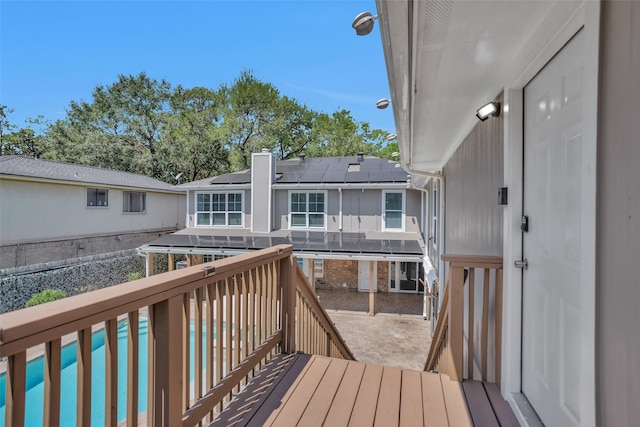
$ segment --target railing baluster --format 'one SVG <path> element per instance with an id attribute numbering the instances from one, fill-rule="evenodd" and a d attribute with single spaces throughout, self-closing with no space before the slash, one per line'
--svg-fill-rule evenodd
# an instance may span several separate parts
<path id="1" fill-rule="evenodd" d="M 490 279 L 490 269 L 485 267 L 484 272 L 483 295 L 482 329 L 481 343 L 482 347 L 482 380 L 486 382 L 487 378 L 488 352 L 488 334 L 489 312 L 489 301 Z"/>
<path id="2" fill-rule="evenodd" d="M 206 351 L 206 388 L 208 392 L 214 385 L 214 336 L 214 305 L 215 299 L 214 288 L 214 284 L 210 283 L 206 285 L 206 341 L 205 345 Z M 210 411 L 206 419 L 207 423 L 213 421 L 213 411 Z"/>
<path id="3" fill-rule="evenodd" d="M 189 408 L 190 404 L 190 333 L 191 293 L 188 292 L 182 295 L 182 315 L 180 324 L 183 330 L 181 346 L 182 356 L 182 377 L 181 406 L 183 411 Z M 189 258 L 193 264 L 193 257 L 189 257 Z"/>
<path id="4" fill-rule="evenodd" d="M 26 371 L 26 350 L 9 356 L 8 355 L 6 377 L 6 390 L 5 413 L 5 426 L 20 427 L 24 426 L 25 416 Z"/>
<path id="5" fill-rule="evenodd" d="M 235 366 L 233 358 L 232 344 L 233 326 L 233 303 L 232 286 L 231 282 L 234 278 L 230 277 L 224 280 L 225 286 L 225 294 L 224 298 L 225 314 L 225 344 L 226 368 L 224 372 L 225 377 Z M 231 393 L 230 392 L 227 399 L 231 399 Z"/>
<path id="6" fill-rule="evenodd" d="M 105 344 L 105 366 L 106 370 L 105 375 L 105 426 L 110 426 L 115 427 L 117 424 L 117 383 L 118 361 L 117 338 L 117 318 L 113 318 L 105 322 L 104 340 Z"/>
<path id="7" fill-rule="evenodd" d="M 469 288 L 468 311 L 468 342 L 467 346 L 468 350 L 468 365 L 467 367 L 468 371 L 467 378 L 474 379 L 474 352 L 475 318 L 474 307 L 475 309 L 475 271 L 472 267 L 469 271 Z"/>
<path id="8" fill-rule="evenodd" d="M 240 275 L 235 275 L 233 278 L 233 293 L 234 323 L 233 327 L 234 333 L 233 342 L 235 363 L 234 367 L 238 365 L 241 361 L 241 323 L 240 325 L 241 318 L 240 314 L 241 302 L 241 298 Z M 240 383 L 235 388 L 236 392 L 240 392 Z"/>
<path id="9" fill-rule="evenodd" d="M 92 335 L 91 328 L 85 328 L 78 331 L 77 354 L 77 379 L 76 424 L 80 426 L 86 426 L 90 425 L 91 415 L 91 387 L 92 379 L 91 375 L 92 357 Z"/>
<path id="10" fill-rule="evenodd" d="M 156 388 L 155 374 L 156 370 L 156 361 L 155 354 L 157 353 L 156 342 L 156 330 L 154 310 L 154 306 L 148 306 L 148 322 L 147 326 L 148 340 L 147 375 L 148 379 L 147 390 L 147 427 L 151 427 L 155 426 L 155 406 L 156 402 L 154 396 L 154 392 Z"/>
<path id="11" fill-rule="evenodd" d="M 242 360 L 246 359 L 249 354 L 249 332 L 248 315 L 249 305 L 248 301 L 249 297 L 247 279 L 247 272 L 244 272 L 241 276 L 241 287 L 242 309 L 242 323 L 241 327 L 242 341 Z M 246 385 L 249 378 L 247 375 L 242 383 Z"/>
<path id="12" fill-rule="evenodd" d="M 136 309 L 135 311 L 128 313 L 128 327 L 127 368 L 127 427 L 138 426 L 138 410 L 139 372 L 139 313 Z"/>
<path id="13" fill-rule="evenodd" d="M 225 367 L 224 364 L 224 338 L 223 327 L 224 315 L 223 292 L 223 281 L 219 281 L 215 283 L 216 313 L 216 369 L 215 371 L 216 385 L 221 381 Z M 222 403 L 221 401 L 218 407 L 218 412 L 222 411 Z"/>
<path id="14" fill-rule="evenodd" d="M 202 397 L 203 393 L 202 375 L 203 369 L 203 303 L 203 292 L 205 290 L 201 287 L 197 287 L 194 292 L 194 364 L 194 399 L 197 400 Z M 186 378 L 187 382 L 189 382 L 190 372 Z M 188 335 L 190 335 L 190 330 Z"/>
<path id="15" fill-rule="evenodd" d="M 60 386 L 61 364 L 61 338 L 56 339 L 45 343 L 45 348 L 44 387 L 44 407 L 43 416 L 44 414 L 43 425 L 46 427 L 55 427 L 59 426 L 60 418 Z"/>

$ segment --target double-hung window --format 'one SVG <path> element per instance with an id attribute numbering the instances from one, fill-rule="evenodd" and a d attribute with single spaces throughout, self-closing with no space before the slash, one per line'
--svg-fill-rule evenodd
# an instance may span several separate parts
<path id="1" fill-rule="evenodd" d="M 383 231 L 404 231 L 405 204 L 404 195 L 404 191 L 383 191 Z"/>
<path id="2" fill-rule="evenodd" d="M 326 192 L 290 192 L 290 220 L 291 228 L 325 228 L 326 218 Z"/>
<path id="3" fill-rule="evenodd" d="M 144 192 L 123 191 L 123 212 L 128 213 L 142 213 L 146 212 L 146 193 Z"/>
<path id="4" fill-rule="evenodd" d="M 242 193 L 198 193 L 196 197 L 196 226 L 225 226 L 242 227 Z"/>

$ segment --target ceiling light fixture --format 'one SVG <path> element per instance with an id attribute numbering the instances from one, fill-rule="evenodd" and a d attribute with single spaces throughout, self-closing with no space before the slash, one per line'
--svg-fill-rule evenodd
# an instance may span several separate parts
<path id="1" fill-rule="evenodd" d="M 384 98 L 383 99 L 379 99 L 376 103 L 376 107 L 379 109 L 386 109 L 389 105 L 391 102 L 391 100 Z"/>
<path id="2" fill-rule="evenodd" d="M 370 12 L 363 12 L 356 16 L 352 24 L 352 26 L 356 32 L 357 35 L 361 36 L 368 35 L 372 31 L 374 24 L 374 20 L 377 19 L 377 16 L 373 16 Z"/>
<path id="3" fill-rule="evenodd" d="M 491 116 L 495 117 L 499 117 L 500 113 L 500 102 L 491 102 L 484 105 L 478 109 L 476 115 L 481 121 L 485 121 Z"/>

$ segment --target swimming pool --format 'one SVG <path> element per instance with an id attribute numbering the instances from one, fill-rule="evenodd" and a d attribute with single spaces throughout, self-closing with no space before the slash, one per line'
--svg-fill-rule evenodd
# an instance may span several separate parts
<path id="1" fill-rule="evenodd" d="M 77 377 L 76 342 L 63 346 L 61 353 L 61 379 L 60 426 L 76 426 L 76 383 Z M 104 331 L 100 330 L 92 334 L 92 385 L 91 412 L 92 426 L 104 425 L 105 377 L 105 358 Z M 43 380 L 44 359 L 42 356 L 28 362 L 26 372 L 26 393 L 25 426 L 42 425 L 43 413 L 44 379 Z M 127 321 L 120 321 L 118 325 L 118 403 L 117 413 L 118 421 L 126 418 L 127 358 Z M 147 364 L 148 356 L 147 319 L 141 317 L 139 325 L 139 390 L 138 401 L 140 412 L 146 411 L 147 399 Z M 2 373 L 0 377 L 0 427 L 5 424 L 6 374 Z M 191 381 L 194 377 L 194 324 L 192 320 L 191 329 Z"/>

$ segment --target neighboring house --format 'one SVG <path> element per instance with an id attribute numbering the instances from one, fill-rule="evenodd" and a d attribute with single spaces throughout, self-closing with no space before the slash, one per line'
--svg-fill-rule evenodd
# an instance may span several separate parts
<path id="1" fill-rule="evenodd" d="M 431 229 L 443 232 L 427 245 L 442 284 L 446 282 L 446 266 L 439 260 L 442 254 L 486 255 L 503 257 L 504 291 L 501 366 L 501 390 L 524 425 L 535 425 L 536 414 L 546 425 L 632 426 L 640 420 L 640 323 L 638 271 L 640 247 L 640 2 L 632 1 L 428 1 L 400 2 L 376 1 L 391 92 L 391 98 L 403 168 L 424 178 L 425 188 L 431 191 Z M 499 102 L 499 115 L 479 123 L 475 111 L 490 101 Z"/>
<path id="2" fill-rule="evenodd" d="M 327 288 L 348 288 L 368 291 L 370 282 L 375 283 L 373 291 L 417 292 L 423 289 L 418 279 L 424 277 L 425 251 L 421 220 L 426 202 L 423 192 L 415 188 L 408 174 L 393 161 L 362 155 L 349 157 L 299 158 L 277 162 L 271 152 L 264 150 L 252 156 L 252 169 L 184 184 L 176 187 L 187 191 L 187 228 L 144 245 L 139 250 L 143 253 L 161 253 L 197 255 L 193 262 L 207 261 L 217 257 L 233 255 L 282 243 L 291 243 L 300 265 L 315 286 Z"/>
<path id="3" fill-rule="evenodd" d="M 185 193 L 166 183 L 141 175 L 67 163 L 17 156 L 2 156 L 0 160 L 0 268 L 9 268 L 117 251 L 132 249 L 161 235 L 184 227 Z"/>

